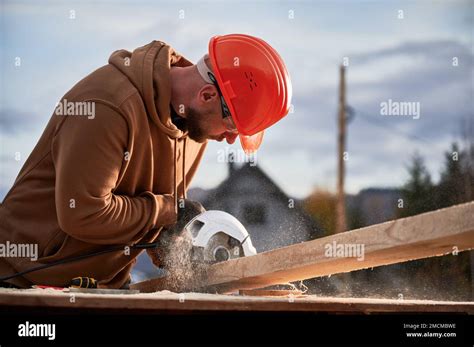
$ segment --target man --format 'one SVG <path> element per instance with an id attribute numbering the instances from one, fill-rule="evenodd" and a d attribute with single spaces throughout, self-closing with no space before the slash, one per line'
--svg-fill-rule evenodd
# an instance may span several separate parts
<path id="1" fill-rule="evenodd" d="M 209 52 L 195 66 L 163 42 L 155 41 L 130 53 L 124 50 L 114 52 L 105 66 L 95 71 L 76 84 L 61 100 L 64 109 L 57 108 L 38 143 L 29 157 L 0 208 L 0 244 L 38 244 L 38 260 L 32 263 L 30 258 L 0 257 L 0 277 L 3 282 L 20 287 L 28 287 L 34 284 L 66 286 L 76 277 L 89 277 L 98 280 L 100 288 L 122 288 L 127 285 L 131 268 L 142 249 L 135 249 L 132 245 L 153 243 L 163 229 L 179 231 L 201 205 L 186 200 L 186 190 L 199 165 L 208 140 L 234 142 L 238 135 L 246 152 L 255 151 L 261 143 L 263 131 L 288 113 L 291 97 L 291 83 L 284 63 L 275 50 L 264 41 L 247 35 L 234 34 L 213 37 L 209 43 Z M 25 273 L 30 268 L 101 251 L 105 252 Z M 77 110 L 85 105 L 95 112 L 85 117 L 65 109 Z M 15 277 L 5 277 L 22 272 Z"/>

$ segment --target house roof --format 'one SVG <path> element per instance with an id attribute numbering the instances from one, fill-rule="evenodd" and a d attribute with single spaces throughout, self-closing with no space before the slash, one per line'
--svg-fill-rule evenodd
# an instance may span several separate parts
<path id="1" fill-rule="evenodd" d="M 260 179 L 265 188 L 265 191 L 269 194 L 273 196 L 278 200 L 288 202 L 290 198 L 258 165 L 253 165 L 250 163 L 246 163 L 238 167 L 230 170 L 228 177 L 223 181 L 214 189 L 210 191 L 205 200 L 204 205 L 211 204 L 211 202 L 220 200 L 222 197 L 226 197 L 234 191 L 232 187 L 234 186 L 234 182 L 246 175 L 250 175 Z M 322 229 L 318 223 L 304 211 L 299 200 L 294 198 L 296 212 L 298 213 L 306 225 L 317 234 L 317 231 L 322 232 Z"/>
<path id="2" fill-rule="evenodd" d="M 261 180 L 265 185 L 266 191 L 279 199 L 288 200 L 289 198 L 274 182 L 258 165 L 254 165 L 247 163 L 239 167 L 234 169 L 230 170 L 228 177 L 223 181 L 214 189 L 210 193 L 214 199 L 221 196 L 225 196 L 232 191 L 233 183 L 240 178 L 245 175 L 250 175 Z"/>

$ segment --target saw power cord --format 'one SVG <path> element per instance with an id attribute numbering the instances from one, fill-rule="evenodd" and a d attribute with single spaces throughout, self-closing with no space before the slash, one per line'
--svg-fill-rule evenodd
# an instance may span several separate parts
<path id="1" fill-rule="evenodd" d="M 68 263 L 91 257 L 100 255 L 116 251 L 120 251 L 127 247 L 131 249 L 144 249 L 153 248 L 158 246 L 158 242 L 153 243 L 147 243 L 131 245 L 124 245 L 118 246 L 105 250 L 98 251 L 67 258 L 56 261 L 51 263 L 45 264 L 28 269 L 14 274 L 0 277 L 0 282 L 1 282 L 20 276 L 33 272 L 48 268 L 62 264 Z"/>

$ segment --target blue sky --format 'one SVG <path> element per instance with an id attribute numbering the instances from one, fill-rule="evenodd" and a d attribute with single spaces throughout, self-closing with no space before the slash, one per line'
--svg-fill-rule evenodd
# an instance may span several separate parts
<path id="1" fill-rule="evenodd" d="M 460 134 L 461 119 L 473 118 L 473 1 L 245 1 L 1 1 L 0 68 L 0 199 L 7 192 L 42 132 L 58 100 L 80 79 L 105 63 L 113 51 L 124 48 L 131 50 L 155 39 L 167 42 L 191 61 L 197 61 L 206 51 L 209 38 L 214 35 L 238 32 L 261 37 L 274 46 L 285 60 L 292 78 L 294 112 L 266 132 L 264 144 L 258 154 L 258 163 L 288 195 L 300 198 L 307 196 L 314 187 L 334 189 L 336 180 L 336 131 L 338 67 L 344 57 L 349 57 L 347 76 L 348 103 L 355 111 L 355 117 L 348 127 L 347 192 L 354 193 L 365 187 L 389 187 L 401 185 L 407 177 L 405 167 L 415 150 L 423 155 L 435 181 L 441 168 L 443 153 Z M 211 143 L 192 186 L 212 188 L 226 177 L 227 167 L 217 159 L 228 144 Z M 389 99 L 406 102 L 420 102 L 421 118 L 380 116 L 380 103 Z M 459 66 L 452 66 L 452 57 L 458 57 Z M 15 66 L 16 57 L 21 58 L 21 66 Z M 228 147 L 239 151 L 239 143 Z M 21 160 L 15 160 L 16 152 L 21 152 Z M 398 18 L 403 10 L 403 19 Z"/>

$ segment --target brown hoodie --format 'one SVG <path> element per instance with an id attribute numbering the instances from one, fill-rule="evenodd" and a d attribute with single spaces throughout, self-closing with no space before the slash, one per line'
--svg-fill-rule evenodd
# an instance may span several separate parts
<path id="1" fill-rule="evenodd" d="M 130 52 L 123 50 L 112 53 L 108 64 L 95 71 L 76 84 L 60 102 L 92 102 L 95 107 L 95 117 L 76 115 L 53 115 L 39 141 L 26 162 L 0 208 L 0 244 L 38 244 L 38 261 L 16 257 L 0 258 L 0 277 L 73 256 L 107 249 L 112 246 L 154 242 L 163 226 L 170 225 L 176 221 L 176 199 L 185 196 L 186 188 L 196 171 L 206 146 L 190 139 L 172 123 L 170 113 L 170 66 L 188 66 L 192 64 L 163 42 L 156 41 Z M 93 277 L 99 281 L 100 287 L 119 288 L 126 283 L 139 250 L 118 251 L 52 267 L 9 280 L 8 282 L 24 287 L 34 284 L 66 286 L 72 278 L 79 276 Z"/>

